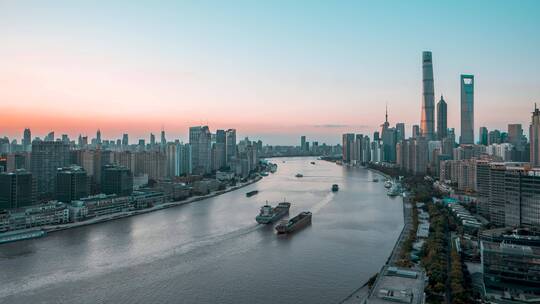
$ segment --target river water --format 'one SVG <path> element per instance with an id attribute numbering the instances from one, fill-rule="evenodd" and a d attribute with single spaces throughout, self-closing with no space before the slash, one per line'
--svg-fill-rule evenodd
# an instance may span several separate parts
<path id="1" fill-rule="evenodd" d="M 361 285 L 382 266 L 388 257 L 403 225 L 402 204 L 401 199 L 388 197 L 382 182 L 376 183 L 371 180 L 378 175 L 366 169 L 345 167 L 312 158 L 280 158 L 271 160 L 279 165 L 277 172 L 250 186 L 212 198 L 187 205 L 99 224 L 52 233 L 44 238 L 0 245 L 0 303 L 337 303 Z M 266 200 L 274 204 L 284 199 L 292 203 L 290 217 L 304 210 L 313 212 L 312 225 L 290 236 L 277 236 L 272 226 L 258 225 L 253 219 Z M 333 194 L 329 188 L 336 182 L 341 189 Z M 247 198 L 245 192 L 259 190 L 257 195 Z M 293 177 L 297 173 L 303 173 L 303 178 Z"/>

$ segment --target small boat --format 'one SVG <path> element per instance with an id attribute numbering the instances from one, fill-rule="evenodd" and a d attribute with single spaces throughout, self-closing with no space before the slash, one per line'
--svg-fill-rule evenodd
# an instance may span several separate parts
<path id="1" fill-rule="evenodd" d="M 310 163 L 313 165 L 317 164 L 313 161 Z"/>
<path id="2" fill-rule="evenodd" d="M 261 172 L 260 175 L 264 177 L 268 176 L 269 174 L 266 172 Z"/>
<path id="3" fill-rule="evenodd" d="M 371 181 L 375 182 L 379 182 L 379 179 L 377 178 L 373 178 L 373 180 Z"/>
<path id="4" fill-rule="evenodd" d="M 402 194 L 401 188 L 397 183 L 395 184 L 394 184 L 388 192 L 387 195 L 393 197 L 398 196 Z"/>
<path id="5" fill-rule="evenodd" d="M 304 211 L 292 218 L 287 221 L 281 221 L 275 228 L 278 234 L 291 233 L 295 231 L 299 230 L 311 224 L 312 212 Z"/>
<path id="6" fill-rule="evenodd" d="M 298 178 L 304 177 L 303 176 L 303 175 L 299 173 L 298 173 L 294 176 Z"/>
<path id="7" fill-rule="evenodd" d="M 254 191 L 247 192 L 246 195 L 248 197 L 250 197 L 254 195 L 258 194 L 259 191 L 257 190 L 252 190 Z"/>
<path id="8" fill-rule="evenodd" d="M 333 192 L 337 192 L 339 189 L 339 188 L 338 184 L 333 184 L 331 189 Z"/>
<path id="9" fill-rule="evenodd" d="M 384 187 L 389 189 L 390 188 L 392 187 L 392 182 L 388 180 L 387 180 L 384 185 Z"/>

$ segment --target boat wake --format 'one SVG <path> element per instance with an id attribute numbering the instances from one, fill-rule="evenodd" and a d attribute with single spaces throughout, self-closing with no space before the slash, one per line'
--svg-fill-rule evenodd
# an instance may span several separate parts
<path id="1" fill-rule="evenodd" d="M 334 194 L 332 193 L 328 193 L 322 200 L 317 203 L 311 208 L 311 212 L 314 214 L 317 213 L 324 207 L 330 203 Z"/>
<path id="2" fill-rule="evenodd" d="M 230 241 L 247 235 L 266 226 L 255 223 L 254 224 L 221 234 L 213 235 L 209 235 L 200 239 L 179 244 L 167 249 L 160 249 L 140 256 L 129 258 L 124 258 L 113 261 L 109 261 L 105 263 L 74 272 L 66 269 L 61 269 L 47 275 L 38 277 L 32 276 L 27 278 L 23 284 L 13 282 L 0 286 L 0 303 L 6 297 L 24 293 L 51 285 L 57 285 L 66 282 L 70 282 L 92 278 L 97 276 L 119 271 L 131 267 L 151 263 L 176 256 L 186 256 L 185 260 L 190 260 L 189 255 L 193 252 L 198 250 L 207 251 L 214 251 L 211 247 L 226 241 Z M 234 250 L 249 250 L 249 248 L 237 248 Z M 223 251 L 222 254 L 228 254 Z M 199 253 L 194 254 L 199 256 Z"/>

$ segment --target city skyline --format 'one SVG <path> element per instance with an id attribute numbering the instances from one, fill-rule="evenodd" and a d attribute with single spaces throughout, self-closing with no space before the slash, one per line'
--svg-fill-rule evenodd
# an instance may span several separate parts
<path id="1" fill-rule="evenodd" d="M 404 121 L 407 136 L 411 134 L 412 125 L 420 125 L 422 72 L 419 68 L 421 51 L 433 51 L 435 96 L 444 96 L 448 106 L 448 127 L 456 127 L 456 134 L 460 135 L 460 74 L 475 74 L 474 127 L 505 130 L 507 124 L 520 123 L 525 127 L 529 122 L 528 112 L 540 94 L 539 81 L 540 60 L 534 53 L 540 42 L 534 30 L 540 27 L 540 21 L 535 16 L 540 4 L 532 1 L 521 3 L 519 7 L 504 2 L 468 4 L 468 10 L 462 12 L 459 5 L 430 4 L 423 2 L 412 4 L 395 3 L 389 12 L 385 5 L 373 4 L 368 7 L 362 3 L 314 4 L 308 8 L 298 4 L 251 4 L 235 2 L 219 6 L 220 13 L 210 11 L 217 3 L 151 5 L 139 4 L 109 4 L 105 6 L 64 3 L 58 11 L 36 2 L 31 11 L 16 3 L 2 4 L 0 37 L 7 42 L 0 52 L 0 78 L 8 90 L 0 90 L 0 101 L 8 114 L 0 123 L 4 135 L 19 139 L 25 126 L 42 136 L 50 131 L 76 138 L 79 133 L 90 135 L 101 128 L 104 138 L 121 138 L 122 133 L 129 133 L 132 138 L 143 138 L 164 128 L 169 136 L 187 141 L 187 128 L 194 125 L 211 125 L 217 128 L 236 127 L 239 137 L 257 137 L 270 144 L 296 144 L 301 134 L 331 144 L 339 143 L 341 134 L 347 132 L 370 134 L 377 129 L 384 116 L 384 104 L 388 102 L 391 125 Z M 203 15 L 214 21 L 202 24 L 197 19 Z M 310 13 L 296 18 L 302 9 L 309 9 Z M 417 21 L 416 14 L 427 16 L 425 20 Z M 134 35 L 133 29 L 149 35 Z M 100 20 L 100 26 L 87 20 Z M 332 17 L 332 13 L 343 17 L 339 20 Z M 114 19 L 122 11 L 122 20 Z"/>

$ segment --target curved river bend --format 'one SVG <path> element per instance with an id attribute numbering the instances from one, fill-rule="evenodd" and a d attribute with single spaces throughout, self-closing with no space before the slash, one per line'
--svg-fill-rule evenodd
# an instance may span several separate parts
<path id="1" fill-rule="evenodd" d="M 382 182 L 372 182 L 376 174 L 365 169 L 341 167 L 333 163 L 317 160 L 315 165 L 309 164 L 314 158 L 285 158 L 271 160 L 279 165 L 277 172 L 250 186 L 212 198 L 187 205 L 114 221 L 52 233 L 45 238 L 0 245 L 0 303 L 17 303 L 337 303 L 361 285 L 382 266 L 388 257 L 403 225 L 402 200 L 388 197 Z M 290 216 L 306 209 L 313 212 L 312 225 L 291 236 L 277 236 L 271 226 L 257 225 L 254 218 L 262 204 L 267 200 L 273 204 L 285 198 L 292 203 Z M 333 183 L 339 184 L 340 191 L 332 194 L 330 188 Z M 244 194 L 252 190 L 259 190 L 259 194 L 248 198 Z M 295 173 L 302 173 L 304 178 L 294 178 Z"/>

